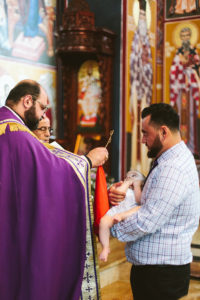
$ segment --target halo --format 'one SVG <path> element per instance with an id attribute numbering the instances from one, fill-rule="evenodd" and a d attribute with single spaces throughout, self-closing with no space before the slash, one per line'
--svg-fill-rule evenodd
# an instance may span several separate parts
<path id="1" fill-rule="evenodd" d="M 88 60 L 84 62 L 80 67 L 79 72 L 79 76 L 78 74 L 79 79 L 83 78 L 83 77 L 87 76 L 87 72 L 88 66 L 92 65 L 92 71 L 93 75 L 96 79 L 100 79 L 99 78 L 100 75 L 97 61 L 93 60 Z"/>
<path id="2" fill-rule="evenodd" d="M 182 43 L 181 39 L 180 38 L 180 32 L 183 28 L 187 27 L 191 29 L 192 33 L 190 40 L 191 45 L 195 46 L 198 40 L 199 34 L 198 26 L 195 24 L 191 22 L 183 22 L 185 23 L 178 24 L 173 31 L 173 35 L 172 40 L 173 38 L 173 43 L 177 48 L 181 47 Z"/>
<path id="3" fill-rule="evenodd" d="M 137 28 L 138 25 L 139 17 L 139 10 L 140 12 L 139 6 L 139 2 L 138 0 L 134 0 L 133 2 L 133 6 L 132 9 L 134 22 Z M 149 29 L 151 24 L 151 11 L 150 7 L 149 0 L 147 0 L 146 5 L 146 17 L 147 29 Z"/>

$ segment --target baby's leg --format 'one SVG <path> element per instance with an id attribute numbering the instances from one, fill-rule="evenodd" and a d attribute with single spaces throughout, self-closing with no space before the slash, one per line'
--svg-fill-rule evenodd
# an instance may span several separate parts
<path id="1" fill-rule="evenodd" d="M 109 241 L 110 235 L 110 229 L 113 225 L 114 224 L 113 219 L 111 216 L 107 215 L 103 216 L 100 221 L 99 232 L 99 239 L 102 246 L 102 250 L 99 256 L 100 260 L 105 261 L 107 261 L 108 254 L 110 253 Z"/>

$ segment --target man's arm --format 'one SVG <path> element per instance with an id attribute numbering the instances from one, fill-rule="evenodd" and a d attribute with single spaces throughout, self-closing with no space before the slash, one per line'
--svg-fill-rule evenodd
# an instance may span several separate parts
<path id="1" fill-rule="evenodd" d="M 165 168 L 159 169 L 158 166 L 156 170 L 157 174 L 156 179 L 152 180 L 150 189 L 146 186 L 142 193 L 147 193 L 146 198 L 146 202 L 142 205 L 140 209 L 130 217 L 124 220 L 123 222 L 115 224 L 112 228 L 112 235 L 121 241 L 125 242 L 134 241 L 140 238 L 145 235 L 153 233 L 160 229 L 165 223 L 169 221 L 174 211 L 180 204 L 184 196 L 185 190 L 185 185 L 182 183 L 185 182 L 184 173 L 177 169 L 174 169 L 173 166 L 166 166 Z M 142 196 L 145 198 L 145 195 Z"/>

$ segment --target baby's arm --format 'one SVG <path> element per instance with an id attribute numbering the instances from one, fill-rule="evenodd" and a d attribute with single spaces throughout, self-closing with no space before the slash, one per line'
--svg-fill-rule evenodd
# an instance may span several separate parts
<path id="1" fill-rule="evenodd" d="M 108 215 L 104 215 L 101 219 L 100 221 L 99 230 L 99 240 L 102 246 L 102 250 L 99 256 L 100 260 L 107 261 L 107 258 L 110 251 L 109 243 L 110 233 L 110 228 L 114 225 L 114 221 L 113 217 Z"/>
<path id="2" fill-rule="evenodd" d="M 123 182 L 118 188 L 117 186 L 117 190 L 122 192 L 126 193 L 130 185 L 132 185 L 132 180 L 127 180 L 123 181 Z"/>
<path id="3" fill-rule="evenodd" d="M 121 221 L 122 221 L 128 217 L 129 217 L 140 209 L 141 206 L 137 206 L 135 207 L 134 207 L 128 210 L 114 215 L 113 218 L 113 223 L 117 223 Z"/>
<path id="4" fill-rule="evenodd" d="M 142 189 L 141 184 L 142 186 L 142 182 L 138 180 L 135 180 L 133 184 L 134 185 L 134 189 L 135 201 L 139 204 L 141 204 L 141 199 Z"/>

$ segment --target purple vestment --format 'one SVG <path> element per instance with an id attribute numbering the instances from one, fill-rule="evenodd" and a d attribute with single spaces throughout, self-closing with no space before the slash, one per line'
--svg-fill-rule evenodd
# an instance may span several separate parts
<path id="1" fill-rule="evenodd" d="M 86 246 L 86 206 L 88 194 L 87 186 L 88 166 L 87 160 L 63 150 L 60 158 L 42 144 L 14 114 L 4 106 L 0 110 L 0 300 L 75 300 L 80 298 L 84 270 Z M 79 163 L 85 169 L 85 173 L 80 171 L 78 167 Z M 72 162 L 75 157 L 75 163 Z"/>

